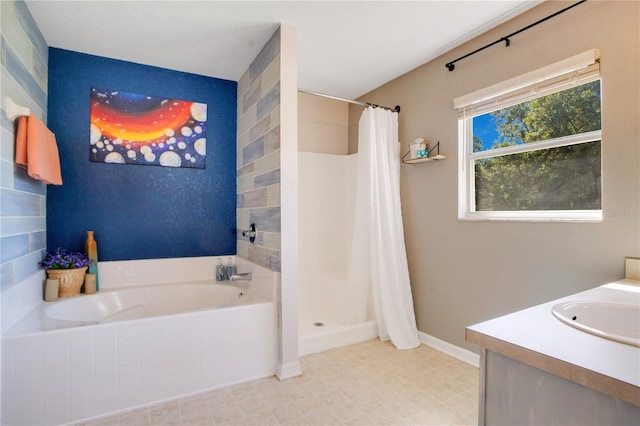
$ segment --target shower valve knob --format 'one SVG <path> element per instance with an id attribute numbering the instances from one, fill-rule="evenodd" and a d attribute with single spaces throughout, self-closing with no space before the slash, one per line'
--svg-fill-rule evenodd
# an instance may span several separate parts
<path id="1" fill-rule="evenodd" d="M 254 244 L 256 237 L 256 228 L 255 224 L 251 224 L 249 230 L 243 230 L 242 232 L 242 236 L 244 237 L 248 237 L 250 242 L 250 243 Z"/>

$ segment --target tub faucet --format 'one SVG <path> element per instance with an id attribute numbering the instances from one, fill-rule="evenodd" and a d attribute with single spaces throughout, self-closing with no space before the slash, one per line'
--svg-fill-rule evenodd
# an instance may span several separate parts
<path id="1" fill-rule="evenodd" d="M 246 281 L 250 281 L 252 278 L 252 273 L 250 272 L 246 273 L 240 273 L 231 275 L 229 278 L 230 281 L 235 281 L 239 280 Z"/>

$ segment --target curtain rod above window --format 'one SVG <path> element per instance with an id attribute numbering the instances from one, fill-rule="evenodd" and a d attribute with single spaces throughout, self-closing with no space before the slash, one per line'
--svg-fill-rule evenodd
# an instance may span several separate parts
<path id="1" fill-rule="evenodd" d="M 370 103 L 366 103 L 347 99 L 334 96 L 311 91 L 303 89 L 298 89 L 298 92 L 312 95 L 331 99 L 345 102 L 362 106 L 367 107 L 369 106 L 382 108 L 399 113 L 401 109 L 399 105 L 397 105 L 393 108 L 383 106 Z"/>
<path id="2" fill-rule="evenodd" d="M 583 3 L 588 0 L 581 0 L 576 3 L 571 5 L 552 14 L 512 33 L 484 46 L 473 51 L 452 61 L 448 62 L 445 66 L 449 71 L 453 71 L 455 68 L 455 63 L 459 61 L 482 51 L 498 43 L 505 42 L 505 46 L 509 47 L 511 42 L 510 38 L 533 27 L 569 10 L 570 9 Z"/>

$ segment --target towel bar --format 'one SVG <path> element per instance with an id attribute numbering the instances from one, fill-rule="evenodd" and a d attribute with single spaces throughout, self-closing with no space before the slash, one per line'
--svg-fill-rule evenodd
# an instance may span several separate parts
<path id="1" fill-rule="evenodd" d="M 13 102 L 11 98 L 6 98 L 5 101 L 4 108 L 8 119 L 12 121 L 16 119 L 17 117 L 22 116 L 26 116 L 30 115 L 30 109 L 26 107 L 20 106 Z"/>

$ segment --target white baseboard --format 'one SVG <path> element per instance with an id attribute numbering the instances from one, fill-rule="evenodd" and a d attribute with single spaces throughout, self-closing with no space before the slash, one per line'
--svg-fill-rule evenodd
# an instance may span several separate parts
<path id="1" fill-rule="evenodd" d="M 285 364 L 278 363 L 276 370 L 276 375 L 279 380 L 285 380 L 291 378 L 296 377 L 302 374 L 301 366 L 299 360 L 294 362 L 290 362 Z"/>
<path id="2" fill-rule="evenodd" d="M 473 352 L 454 345 L 432 336 L 422 332 L 418 331 L 418 335 L 420 342 L 453 357 L 473 366 L 479 369 L 479 355 Z"/>

